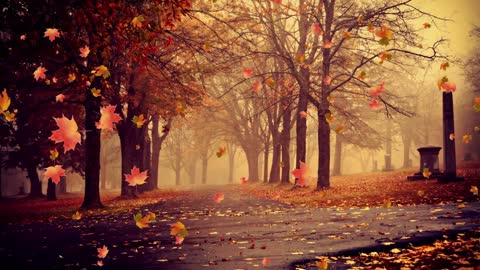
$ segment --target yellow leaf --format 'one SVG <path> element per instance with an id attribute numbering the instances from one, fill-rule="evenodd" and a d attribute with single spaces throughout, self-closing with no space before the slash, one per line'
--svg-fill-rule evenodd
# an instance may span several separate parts
<path id="1" fill-rule="evenodd" d="M 4 113 L 2 112 L 7 111 L 11 103 L 11 101 L 7 93 L 6 89 L 4 89 L 0 96 L 0 113 Z"/>

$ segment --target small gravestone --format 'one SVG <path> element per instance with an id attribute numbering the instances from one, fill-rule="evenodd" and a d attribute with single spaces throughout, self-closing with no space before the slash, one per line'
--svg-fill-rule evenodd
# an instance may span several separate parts
<path id="1" fill-rule="evenodd" d="M 411 176 L 407 176 L 407 180 L 417 180 L 428 179 L 423 176 L 423 172 L 427 169 L 431 174 L 429 178 L 437 178 L 443 175 L 442 174 L 439 169 L 439 159 L 438 154 L 442 147 L 432 146 L 425 147 L 421 147 L 417 149 L 420 154 L 420 171 Z"/>

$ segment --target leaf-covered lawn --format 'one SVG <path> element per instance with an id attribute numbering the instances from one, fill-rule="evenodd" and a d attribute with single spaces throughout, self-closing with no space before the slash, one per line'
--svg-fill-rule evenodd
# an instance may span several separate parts
<path id="1" fill-rule="evenodd" d="M 280 186 L 260 184 L 243 186 L 242 190 L 247 193 L 284 202 L 289 204 L 319 207 L 328 207 L 332 206 L 347 207 L 357 206 L 359 207 L 384 205 L 386 207 L 398 205 L 432 204 L 478 200 L 479 197 L 471 192 L 472 186 L 479 187 L 480 167 L 472 168 L 464 168 L 459 170 L 459 175 L 466 177 L 466 181 L 446 184 L 439 184 L 435 179 L 429 180 L 407 181 L 407 176 L 412 175 L 415 171 L 389 172 L 344 176 L 333 176 L 331 180 L 331 188 L 324 191 L 314 191 L 315 182 L 310 181 L 310 187 L 292 189 L 292 185 L 284 185 Z"/>
<path id="2" fill-rule="evenodd" d="M 456 234 L 452 236 L 443 235 L 443 239 L 438 240 L 431 244 L 427 245 L 414 245 L 404 248 L 392 248 L 388 251 L 382 252 L 378 252 L 374 251 L 366 253 L 362 252 L 354 256 L 333 256 L 317 257 L 318 260 L 309 262 L 305 265 L 297 265 L 296 269 L 300 270 L 307 269 L 321 269 L 321 262 L 325 265 L 332 267 L 340 265 L 348 266 L 348 268 L 353 270 L 368 269 L 400 269 L 404 270 L 413 269 L 455 269 L 470 270 L 479 269 L 480 261 L 480 230 L 475 230 Z"/>
<path id="3" fill-rule="evenodd" d="M 83 195 L 79 194 L 67 194 L 63 195 L 57 195 L 58 200 L 54 201 L 48 201 L 44 198 L 34 199 L 25 198 L 17 199 L 6 199 L 0 205 L 0 222 L 14 221 L 20 221 L 25 223 L 33 221 L 44 220 L 50 220 L 62 217 L 66 217 L 70 218 L 81 206 L 83 199 Z M 123 199 L 119 197 L 118 191 L 114 192 L 105 192 L 101 197 L 104 208 L 95 210 L 81 211 L 83 215 L 94 215 L 130 211 L 144 205 L 151 204 L 181 196 L 186 196 L 190 192 L 170 189 L 166 190 L 157 190 L 140 194 L 138 198 L 132 199 Z"/>

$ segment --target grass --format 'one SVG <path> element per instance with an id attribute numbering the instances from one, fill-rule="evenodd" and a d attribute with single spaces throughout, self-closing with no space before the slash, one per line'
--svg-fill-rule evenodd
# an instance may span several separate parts
<path id="1" fill-rule="evenodd" d="M 451 202 L 476 201 L 479 197 L 469 192 L 472 186 L 479 186 L 480 167 L 459 169 L 458 175 L 465 176 L 466 181 L 453 183 L 440 184 L 434 179 L 429 180 L 407 181 L 407 176 L 412 175 L 415 171 L 400 171 L 342 176 L 331 176 L 331 187 L 323 191 L 316 191 L 313 185 L 309 187 L 292 189 L 292 185 L 252 184 L 243 186 L 241 191 L 254 195 L 275 200 L 294 205 L 300 206 L 323 207 L 353 207 L 380 206 L 390 202 L 395 205 L 437 204 Z"/>

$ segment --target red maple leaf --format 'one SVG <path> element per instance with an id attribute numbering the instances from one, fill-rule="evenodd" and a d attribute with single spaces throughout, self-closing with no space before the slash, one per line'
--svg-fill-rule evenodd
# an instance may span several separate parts
<path id="1" fill-rule="evenodd" d="M 147 173 L 148 170 L 146 170 L 140 173 L 140 169 L 135 166 L 131 169 L 131 174 L 125 174 L 126 181 L 125 179 L 125 181 L 129 183 L 129 186 L 133 186 L 145 184 L 146 183 Z"/>
<path id="2" fill-rule="evenodd" d="M 58 184 L 60 182 L 60 178 L 61 176 L 65 176 L 65 171 L 62 167 L 61 165 L 54 165 L 56 166 L 51 166 L 46 168 L 46 170 L 44 174 L 44 180 L 47 181 L 48 179 L 52 179 L 52 181 L 56 184 Z"/>
<path id="3" fill-rule="evenodd" d="M 116 123 L 121 120 L 121 119 L 120 115 L 114 112 L 116 107 L 112 105 L 108 105 L 101 108 L 100 111 L 101 116 L 99 122 L 96 122 L 96 127 L 99 129 L 104 129 L 113 130 L 113 124 Z"/>
<path id="4" fill-rule="evenodd" d="M 61 118 L 54 118 L 55 121 L 58 127 L 58 129 L 52 132 L 52 135 L 48 138 L 56 143 L 64 142 L 64 153 L 70 150 L 74 150 L 77 144 L 81 144 L 81 136 L 78 131 L 78 127 L 73 117 L 73 115 L 71 119 L 67 119 L 63 114 Z"/>
<path id="5" fill-rule="evenodd" d="M 308 167 L 304 162 L 300 162 L 300 168 L 295 169 L 292 171 L 292 175 L 296 178 L 297 178 L 297 184 L 298 186 L 302 186 L 306 184 L 307 180 L 307 176 L 309 168 Z"/>

